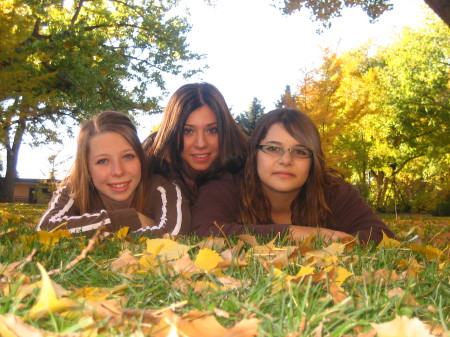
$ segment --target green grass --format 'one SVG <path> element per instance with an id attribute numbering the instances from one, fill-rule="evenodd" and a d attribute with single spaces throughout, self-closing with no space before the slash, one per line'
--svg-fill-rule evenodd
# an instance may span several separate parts
<path id="1" fill-rule="evenodd" d="M 190 288 L 183 290 L 175 285 L 186 278 L 181 275 L 173 275 L 163 263 L 152 271 L 125 276 L 111 270 L 110 265 L 126 247 L 136 255 L 146 249 L 145 242 L 106 239 L 86 258 L 72 268 L 50 278 L 71 292 L 84 287 L 111 287 L 126 285 L 116 294 L 111 294 L 112 298 L 122 297 L 122 307 L 132 309 L 161 309 L 183 301 L 188 303 L 176 309 L 177 316 L 197 310 L 213 314 L 216 308 L 228 313 L 229 317 L 214 316 L 222 326 L 230 327 L 246 318 L 258 318 L 258 336 L 285 336 L 291 333 L 301 336 L 314 336 L 317 329 L 322 323 L 324 336 L 357 336 L 359 332 L 371 330 L 371 323 L 381 323 L 393 320 L 397 315 L 417 318 L 431 326 L 439 325 L 448 334 L 450 311 L 450 269 L 448 247 L 437 241 L 437 236 L 450 230 L 450 218 L 405 218 L 399 219 L 384 217 L 401 239 L 406 233 L 408 238 L 418 235 L 418 243 L 425 248 L 428 244 L 444 252 L 440 259 L 429 259 L 422 253 L 413 251 L 405 241 L 398 248 L 378 248 L 373 245 L 364 248 L 358 245 L 353 250 L 338 256 L 336 264 L 353 273 L 341 286 L 347 297 L 344 301 L 336 304 L 330 291 L 332 280 L 326 278 L 318 282 L 305 279 L 297 282 L 282 282 L 274 274 L 274 268 L 267 270 L 255 256 L 247 257 L 248 266 L 220 270 L 222 274 L 251 284 L 233 289 L 222 289 L 217 275 L 213 273 L 192 275 L 193 280 L 209 281 L 220 289 L 197 292 Z M 79 313 L 72 317 L 55 314 L 39 319 L 28 319 L 29 310 L 36 302 L 38 288 L 22 299 L 17 292 L 24 284 L 37 282 L 40 278 L 36 262 L 40 262 L 47 271 L 66 265 L 77 256 L 87 242 L 87 238 L 61 239 L 57 244 L 50 248 L 38 243 L 23 244 L 23 237 L 33 233 L 36 222 L 43 210 L 41 206 L 21 204 L 4 204 L 0 206 L 1 232 L 15 228 L 10 234 L 0 236 L 0 265 L 4 267 L 11 263 L 23 260 L 33 246 L 38 248 L 38 252 L 19 274 L 2 278 L 0 285 L 0 315 L 12 314 L 23 318 L 26 323 L 40 329 L 56 332 L 82 332 L 87 318 Z M 127 336 L 140 329 L 141 321 L 138 317 L 119 325 L 109 324 L 107 318 L 95 318 L 95 322 L 100 336 Z M 308 263 L 304 255 L 289 261 L 289 266 L 283 270 L 286 274 L 295 275 L 301 267 Z M 372 277 L 374 273 L 390 272 L 395 271 L 397 278 L 385 280 Z M 419 266 L 416 276 L 404 276 L 414 261 Z M 178 238 L 181 243 L 193 245 L 200 241 L 194 237 Z M 401 288 L 405 293 L 399 297 L 391 297 L 390 290 Z M 317 240 L 309 245 L 317 248 L 324 248 L 326 244 Z M 196 247 L 189 252 L 193 261 L 200 248 Z M 239 240 L 235 237 L 229 237 L 232 246 Z M 289 244 L 282 240 L 278 240 L 277 247 Z M 249 245 L 244 245 L 244 251 L 248 251 Z"/>

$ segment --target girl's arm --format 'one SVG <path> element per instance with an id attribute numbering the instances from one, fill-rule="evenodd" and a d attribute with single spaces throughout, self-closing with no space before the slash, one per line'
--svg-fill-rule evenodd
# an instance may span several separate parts
<path id="1" fill-rule="evenodd" d="M 219 236 L 235 234 L 250 233 L 266 236 L 279 234 L 284 235 L 289 232 L 289 224 L 274 224 L 268 225 L 246 224 L 245 225 L 237 223 L 237 219 L 240 211 L 239 204 L 239 189 L 238 191 L 239 180 L 230 174 L 225 174 L 219 179 L 210 181 L 201 187 L 198 199 L 192 209 L 192 229 L 199 237 L 206 237 L 212 235 Z"/>
<path id="2" fill-rule="evenodd" d="M 377 243 L 381 241 L 383 237 L 383 232 L 389 237 L 394 237 L 394 235 L 387 225 L 382 221 L 360 195 L 358 191 L 349 183 L 344 181 L 337 189 L 336 193 L 333 198 L 331 206 L 333 212 L 336 220 L 336 228 L 332 228 L 334 229 L 348 233 L 354 236 L 358 236 L 361 241 L 365 242 L 372 241 Z"/>
<path id="3" fill-rule="evenodd" d="M 131 208 L 114 210 L 108 211 L 104 209 L 100 209 L 96 212 L 80 214 L 80 209 L 76 206 L 74 197 L 70 195 L 68 186 L 63 186 L 54 192 L 51 200 L 48 205 L 48 208 L 41 218 L 36 228 L 36 231 L 44 230 L 45 231 L 50 231 L 58 229 L 67 229 L 71 233 L 80 233 L 91 232 L 102 226 L 106 226 L 109 231 L 116 231 L 122 227 L 128 226 L 132 229 L 136 229 L 140 227 L 140 221 L 137 212 Z"/>
<path id="4" fill-rule="evenodd" d="M 177 184 L 168 180 L 162 176 L 156 174 L 151 176 L 150 186 L 148 191 L 149 195 L 147 199 L 147 203 L 144 211 L 145 215 L 153 219 L 154 223 L 152 226 L 144 226 L 133 233 L 140 235 L 157 236 L 161 236 L 166 233 L 173 235 L 180 235 L 190 233 L 191 222 L 190 201 L 185 196 Z"/>

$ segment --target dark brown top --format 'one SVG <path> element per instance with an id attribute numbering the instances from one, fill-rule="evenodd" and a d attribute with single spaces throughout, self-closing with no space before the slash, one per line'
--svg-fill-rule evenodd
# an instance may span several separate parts
<path id="1" fill-rule="evenodd" d="M 220 235 L 220 231 L 214 223 L 215 222 L 220 226 L 222 231 L 227 235 L 234 234 L 251 233 L 266 236 L 287 233 L 290 224 L 270 224 L 266 225 L 256 224 L 237 224 L 240 210 L 239 203 L 239 189 L 240 177 L 236 175 L 225 174 L 219 179 L 210 181 L 201 187 L 198 199 L 192 209 L 192 230 L 201 237 L 213 235 Z M 351 184 L 337 177 L 339 181 L 329 205 L 334 215 L 335 225 L 329 229 L 341 231 L 359 237 L 363 242 L 371 241 L 378 242 L 382 240 L 382 230 L 390 237 L 395 236 L 384 222 L 379 218 Z"/>

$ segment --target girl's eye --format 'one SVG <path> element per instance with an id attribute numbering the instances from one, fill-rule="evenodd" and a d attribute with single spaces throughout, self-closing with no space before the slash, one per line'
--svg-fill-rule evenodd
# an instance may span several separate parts
<path id="1" fill-rule="evenodd" d="M 266 146 L 266 151 L 267 151 L 271 153 L 277 154 L 280 153 L 281 149 L 280 147 L 276 146 Z"/>
<path id="2" fill-rule="evenodd" d="M 133 159 L 137 156 L 135 154 L 131 153 L 127 154 L 125 154 L 124 157 L 126 159 Z"/>
<path id="3" fill-rule="evenodd" d="M 192 129 L 184 128 L 183 133 L 185 135 L 189 135 L 193 133 L 193 130 Z"/>
<path id="4" fill-rule="evenodd" d="M 218 128 L 216 127 L 212 128 L 211 127 L 208 131 L 209 134 L 217 134 L 218 132 Z"/>
<path id="5" fill-rule="evenodd" d="M 99 165 L 103 165 L 107 163 L 107 159 L 101 159 L 97 161 L 96 164 Z"/>
<path id="6" fill-rule="evenodd" d="M 294 155 L 298 155 L 302 156 L 307 155 L 307 151 L 303 149 L 292 149 L 292 151 Z"/>

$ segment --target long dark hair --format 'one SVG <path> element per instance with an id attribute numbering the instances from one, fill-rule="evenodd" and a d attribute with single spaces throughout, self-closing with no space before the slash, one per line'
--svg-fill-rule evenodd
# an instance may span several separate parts
<path id="1" fill-rule="evenodd" d="M 70 187 L 71 192 L 74 196 L 75 202 L 80 209 L 81 213 L 91 212 L 98 199 L 98 193 L 91 180 L 88 165 L 88 159 L 90 148 L 90 140 L 97 135 L 108 132 L 114 132 L 120 134 L 132 146 L 140 161 L 141 167 L 141 180 L 134 194 L 132 205 L 137 211 L 142 211 L 144 207 L 145 196 L 147 185 L 147 158 L 146 158 L 134 124 L 126 114 L 113 111 L 104 111 L 93 118 L 84 122 L 81 126 L 77 142 L 77 149 L 75 161 L 68 177 L 63 180 L 62 184 L 66 184 Z"/>
<path id="2" fill-rule="evenodd" d="M 243 168 L 248 140 L 233 118 L 223 96 L 216 87 L 208 83 L 194 83 L 184 85 L 177 90 L 171 97 L 165 110 L 162 122 L 156 135 L 151 135 L 143 144 L 146 154 L 152 158 L 153 168 L 156 172 L 166 175 L 170 179 L 181 179 L 183 183 L 183 167 L 180 155 L 183 149 L 183 131 L 186 121 L 191 113 L 201 107 L 206 105 L 214 112 L 218 123 L 219 147 L 219 156 L 209 168 L 194 178 L 194 187 L 199 187 L 205 182 L 216 177 L 223 172 L 235 172 Z"/>
<path id="3" fill-rule="evenodd" d="M 299 110 L 282 108 L 271 111 L 260 118 L 251 136 L 248 155 L 240 193 L 241 197 L 241 216 L 239 220 L 244 223 L 267 224 L 271 222 L 271 205 L 262 188 L 260 179 L 257 172 L 257 146 L 266 135 L 270 127 L 275 124 L 281 124 L 291 136 L 295 138 L 298 142 L 313 152 L 311 168 L 306 182 L 299 194 L 291 204 L 291 214 L 292 225 L 323 227 L 334 224 L 332 214 L 327 202 L 328 190 L 334 185 L 330 170 L 326 166 L 324 155 L 322 151 L 320 136 L 316 126 L 308 116 Z"/>

